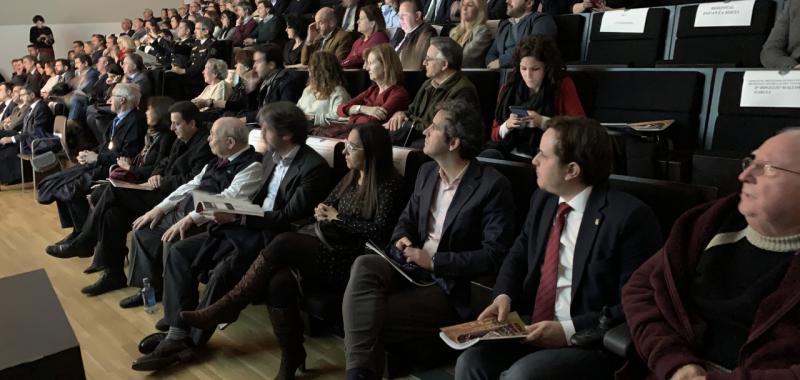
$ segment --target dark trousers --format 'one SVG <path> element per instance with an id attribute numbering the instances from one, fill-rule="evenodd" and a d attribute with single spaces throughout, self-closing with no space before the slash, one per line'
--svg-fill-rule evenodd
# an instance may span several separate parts
<path id="1" fill-rule="evenodd" d="M 412 284 L 404 278 L 384 259 L 377 255 L 363 255 L 356 259 L 351 269 L 350 279 L 346 287 L 342 309 L 345 334 L 346 368 L 350 369 L 358 367 L 367 368 L 377 373 L 383 373 L 384 346 L 418 339 L 435 337 L 441 327 L 460 322 L 460 318 L 443 290 L 437 286 L 419 287 Z"/>
<path id="2" fill-rule="evenodd" d="M 456 367 L 456 380 L 496 379 L 515 380 L 605 379 L 613 379 L 614 371 L 622 364 L 620 359 L 600 349 L 588 349 L 573 347 L 568 347 L 553 349 L 538 349 L 532 346 L 510 341 L 505 341 L 494 343 L 487 343 L 470 348 L 459 356 Z"/>

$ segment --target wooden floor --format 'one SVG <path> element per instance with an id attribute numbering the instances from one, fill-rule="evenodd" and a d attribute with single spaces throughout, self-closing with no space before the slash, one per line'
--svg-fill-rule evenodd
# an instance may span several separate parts
<path id="1" fill-rule="evenodd" d="M 98 274 L 86 275 L 81 272 L 90 264 L 90 258 L 59 259 L 48 256 L 44 251 L 45 246 L 63 238 L 69 231 L 60 229 L 55 205 L 42 206 L 36 203 L 31 192 L 21 193 L 18 187 L 0 190 L 0 278 L 41 268 L 46 270 L 80 344 L 85 371 L 88 379 L 127 379 L 150 378 L 181 379 L 272 379 L 277 371 L 280 356 L 264 306 L 250 306 L 234 324 L 213 336 L 201 357 L 192 363 L 178 365 L 163 371 L 151 374 L 130 370 L 131 363 L 138 357 L 137 344 L 142 337 L 155 331 L 152 325 L 162 316 L 161 309 L 154 315 L 146 314 L 142 308 L 123 309 L 118 306 L 118 301 L 137 289 L 127 288 L 91 298 L 83 295 L 79 289 L 97 280 Z M 300 379 L 344 379 L 344 356 L 341 339 L 332 337 L 306 338 L 306 348 L 309 354 L 307 365 L 311 370 Z"/>

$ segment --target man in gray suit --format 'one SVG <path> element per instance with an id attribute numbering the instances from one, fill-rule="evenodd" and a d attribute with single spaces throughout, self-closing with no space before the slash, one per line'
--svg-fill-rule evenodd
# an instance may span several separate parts
<path id="1" fill-rule="evenodd" d="M 779 13 L 772 30 L 767 40 L 764 44 L 760 56 L 763 67 L 786 70 L 789 69 L 800 69 L 800 0 L 786 0 L 783 10 Z"/>

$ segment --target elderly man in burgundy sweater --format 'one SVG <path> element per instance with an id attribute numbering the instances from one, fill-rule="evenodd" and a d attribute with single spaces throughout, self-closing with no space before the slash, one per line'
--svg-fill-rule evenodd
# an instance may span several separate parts
<path id="1" fill-rule="evenodd" d="M 800 379 L 800 245 L 800 204 L 796 198 L 800 190 L 800 129 L 791 129 L 770 138 L 743 161 L 743 171 L 739 176 L 742 192 L 690 210 L 679 219 L 663 249 L 639 268 L 623 289 L 623 306 L 636 348 L 647 367 L 637 374 L 632 362 L 621 372 L 619 377 L 642 379 Z"/>

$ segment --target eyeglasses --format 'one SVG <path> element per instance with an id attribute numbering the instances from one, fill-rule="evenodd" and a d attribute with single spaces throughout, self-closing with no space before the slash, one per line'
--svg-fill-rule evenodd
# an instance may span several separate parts
<path id="1" fill-rule="evenodd" d="M 348 141 L 349 142 L 345 142 L 344 152 L 352 154 L 356 151 L 360 151 L 365 149 L 364 148 L 355 146 L 355 145 Z"/>
<path id="2" fill-rule="evenodd" d="M 798 175 L 800 175 L 800 172 L 784 168 L 778 167 L 762 161 L 756 160 L 751 157 L 746 157 L 742 159 L 742 171 L 752 168 L 752 172 L 753 176 L 758 176 L 765 175 L 771 177 L 777 175 L 777 171 L 782 171 Z"/>

